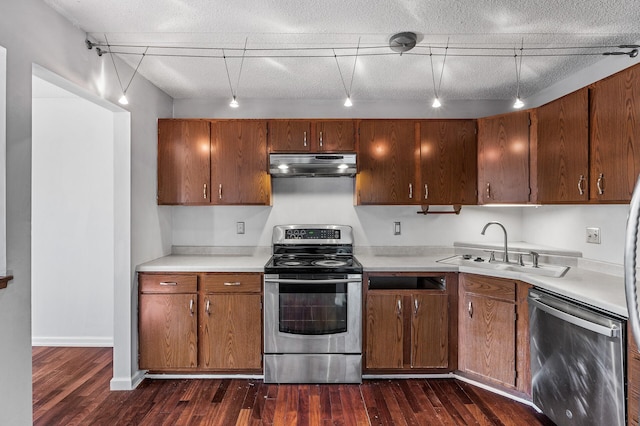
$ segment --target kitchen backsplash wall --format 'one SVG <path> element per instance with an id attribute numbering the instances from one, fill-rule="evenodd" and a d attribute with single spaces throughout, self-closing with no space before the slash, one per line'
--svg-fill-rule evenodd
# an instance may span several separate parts
<path id="1" fill-rule="evenodd" d="M 490 227 L 484 237 L 479 233 L 486 222 L 494 220 L 502 222 L 506 227 L 510 241 L 525 241 L 531 243 L 580 251 L 585 258 L 621 264 L 625 222 L 628 206 L 616 205 L 512 207 L 463 206 L 460 215 L 418 215 L 419 206 L 353 206 L 354 178 L 281 178 L 273 180 L 273 207 L 233 206 L 197 207 L 173 207 L 173 225 L 172 244 L 177 245 L 214 246 L 270 246 L 272 227 L 279 224 L 298 224 L 339 223 L 353 226 L 356 246 L 450 246 L 457 241 L 480 242 L 502 242 L 502 234 L 498 227 Z M 601 228 L 601 244 L 586 244 L 586 226 Z M 236 222 L 245 222 L 245 234 L 236 234 Z M 401 235 L 393 235 L 395 221 L 401 222 Z"/>
<path id="2" fill-rule="evenodd" d="M 619 264 L 623 264 L 623 257 L 624 235 L 629 207 L 625 205 L 587 205 L 565 206 L 542 206 L 538 208 L 529 208 L 523 209 L 523 224 L 522 235 L 527 242 L 560 247 L 575 250 L 582 252 L 584 258 Z M 586 227 L 593 227 L 600 228 L 601 244 L 586 243 Z"/>
<path id="3" fill-rule="evenodd" d="M 479 234 L 487 221 L 499 220 L 507 227 L 510 240 L 521 240 L 522 208 L 495 208 L 464 206 L 460 215 L 418 215 L 419 206 L 353 206 L 354 178 L 277 178 L 272 180 L 273 192 L 273 205 L 269 207 L 237 206 L 195 207 L 173 207 L 173 245 L 251 246 L 271 246 L 272 226 L 280 224 L 304 224 L 335 223 L 351 225 L 354 229 L 356 246 L 414 246 L 418 245 L 439 246 L 451 246 L 454 241 L 503 241 L 500 230 L 490 228 L 485 237 Z M 236 234 L 236 224 L 245 221 L 245 234 Z M 401 235 L 394 235 L 394 224 L 397 220 L 401 225 Z"/>

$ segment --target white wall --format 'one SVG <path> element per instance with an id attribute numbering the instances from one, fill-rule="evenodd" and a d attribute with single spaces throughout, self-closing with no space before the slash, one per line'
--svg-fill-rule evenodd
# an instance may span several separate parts
<path id="1" fill-rule="evenodd" d="M 113 112 L 52 85 L 34 75 L 32 152 L 32 343 L 37 346 L 113 346 L 114 290 L 114 118 Z"/>
<path id="2" fill-rule="evenodd" d="M 96 96 L 116 103 L 121 94 L 115 74 L 107 56 L 99 57 L 84 45 L 85 33 L 50 8 L 41 0 L 9 0 L 0 2 L 0 45 L 7 49 L 7 165 L 6 172 L 7 194 L 7 268 L 14 276 L 8 287 L 0 292 L 0 419 L 2 425 L 31 425 L 32 414 L 31 367 L 31 285 L 30 267 L 31 245 L 30 241 L 31 219 L 31 101 L 32 64 L 38 64 Z M 170 211 L 158 208 L 155 203 L 155 167 L 148 164 L 154 163 L 157 140 L 156 118 L 172 116 L 172 99 L 138 75 L 128 91 L 131 128 L 129 154 L 131 169 L 124 178 L 116 172 L 116 179 L 130 180 L 131 191 L 124 201 L 129 205 L 130 241 L 116 241 L 116 258 L 125 252 L 127 267 L 124 279 L 116 277 L 114 325 L 114 378 L 116 383 L 124 386 L 131 383 L 137 371 L 136 352 L 136 288 L 134 280 L 134 268 L 136 264 L 168 253 L 170 249 Z M 133 71 L 117 60 L 122 75 Z M 130 119 L 119 115 L 115 121 L 122 122 Z M 126 249 L 117 251 L 122 244 Z"/>
<path id="3" fill-rule="evenodd" d="M 497 220 L 503 222 L 508 230 L 510 240 L 521 240 L 522 208 L 486 208 L 474 206 L 463 206 L 460 215 L 418 215 L 419 206 L 353 206 L 354 178 L 288 178 L 272 179 L 273 193 L 273 207 L 214 206 L 210 207 L 173 207 L 173 244 L 178 245 L 253 246 L 270 246 L 272 226 L 282 224 L 302 224 L 340 223 L 353 226 L 356 246 L 414 246 L 418 245 L 449 246 L 455 241 L 502 241 L 502 234 L 487 232 L 486 236 L 479 235 L 486 221 Z M 236 234 L 236 221 L 246 222 L 245 234 Z M 399 236 L 393 235 L 393 224 L 396 220 L 401 222 L 402 232 Z"/>
<path id="4" fill-rule="evenodd" d="M 0 45 L 0 276 L 6 276 L 6 183 L 6 49 Z"/>

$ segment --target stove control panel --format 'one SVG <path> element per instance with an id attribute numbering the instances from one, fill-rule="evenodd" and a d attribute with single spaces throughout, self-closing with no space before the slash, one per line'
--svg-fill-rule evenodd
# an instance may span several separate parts
<path id="1" fill-rule="evenodd" d="M 285 239 L 302 239 L 325 240 L 334 239 L 339 240 L 341 237 L 341 233 L 339 229 L 285 229 Z"/>

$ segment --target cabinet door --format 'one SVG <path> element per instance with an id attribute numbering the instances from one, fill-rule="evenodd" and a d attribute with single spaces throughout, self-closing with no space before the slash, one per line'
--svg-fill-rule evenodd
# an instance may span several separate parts
<path id="1" fill-rule="evenodd" d="M 315 122 L 318 150 L 322 152 L 351 152 L 355 151 L 355 125 L 353 120 L 332 120 L 330 121 L 319 121 Z"/>
<path id="2" fill-rule="evenodd" d="M 411 368 L 448 368 L 448 354 L 449 350 L 448 339 L 448 293 L 434 294 L 421 293 L 412 295 L 411 337 Z"/>
<path id="3" fill-rule="evenodd" d="M 589 122 L 588 89 L 584 88 L 543 106 L 537 109 L 537 164 L 538 202 L 545 203 L 583 202 L 589 199 L 588 181 L 589 177 Z"/>
<path id="4" fill-rule="evenodd" d="M 365 360 L 366 368 L 403 368 L 403 345 L 404 339 L 403 334 L 403 298 L 401 294 L 376 294 L 368 293 L 366 301 L 366 347 Z"/>
<path id="5" fill-rule="evenodd" d="M 416 122 L 409 120 L 365 120 L 360 123 L 359 130 L 360 134 L 359 155 L 359 172 L 356 178 L 357 204 L 390 204 L 407 205 L 420 203 L 420 195 L 417 186 L 416 173 L 419 161 L 419 142 L 416 136 Z"/>
<path id="6" fill-rule="evenodd" d="M 261 296 L 256 294 L 209 294 L 204 297 L 203 302 L 201 359 L 203 367 L 207 369 L 260 369 L 262 354 L 262 323 Z"/>
<path id="7" fill-rule="evenodd" d="M 266 121 L 254 120 L 237 120 L 233 121 L 211 121 L 211 132 L 213 159 L 212 163 L 213 177 L 212 181 L 213 203 L 217 204 L 270 205 L 270 177 L 267 172 Z"/>
<path id="8" fill-rule="evenodd" d="M 526 110 L 478 120 L 478 191 L 480 204 L 493 203 L 525 203 L 529 201 L 529 114 Z"/>
<path id="9" fill-rule="evenodd" d="M 420 150 L 422 183 L 421 194 L 422 203 L 431 205 L 468 204 L 477 204 L 477 161 L 476 122 L 472 120 L 425 120 L 420 123 L 420 134 L 421 146 Z"/>
<path id="10" fill-rule="evenodd" d="M 158 185 L 157 200 L 158 204 L 208 204 L 210 193 L 210 142 L 210 129 L 208 121 L 196 120 L 168 120 L 159 119 L 158 124 Z"/>
<path id="11" fill-rule="evenodd" d="M 593 200 L 629 202 L 640 168 L 640 66 L 637 65 L 594 84 L 591 94 L 590 128 L 591 144 L 590 152 L 591 160 L 590 194 Z"/>
<path id="12" fill-rule="evenodd" d="M 306 152 L 310 150 L 312 137 L 310 120 L 270 120 L 269 125 L 268 139 L 270 152 Z"/>
<path id="13" fill-rule="evenodd" d="M 459 312 L 460 342 L 459 351 L 459 358 L 461 370 L 481 375 L 515 388 L 516 369 L 515 360 L 515 304 L 497 299 L 465 293 L 461 299 L 462 303 Z"/>
<path id="14" fill-rule="evenodd" d="M 195 294 L 141 294 L 139 301 L 139 368 L 152 370 L 169 369 L 193 368 L 197 367 L 197 302 Z"/>

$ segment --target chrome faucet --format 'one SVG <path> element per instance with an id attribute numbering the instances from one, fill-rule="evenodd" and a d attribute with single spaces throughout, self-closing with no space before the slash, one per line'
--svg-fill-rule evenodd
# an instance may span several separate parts
<path id="1" fill-rule="evenodd" d="M 484 235 L 487 228 L 491 225 L 498 225 L 503 230 L 504 234 L 504 255 L 503 260 L 506 264 L 507 263 L 509 262 L 508 253 L 507 240 L 508 242 L 507 236 L 507 232 L 504 226 L 499 222 L 495 221 L 492 221 L 487 223 L 484 227 L 481 232 L 482 235 Z"/>

